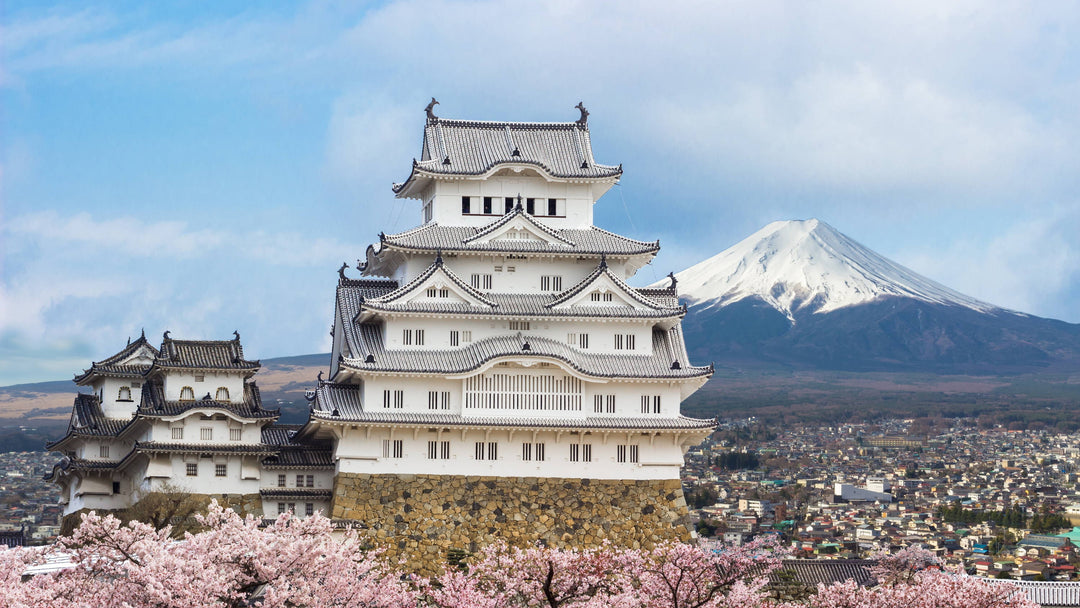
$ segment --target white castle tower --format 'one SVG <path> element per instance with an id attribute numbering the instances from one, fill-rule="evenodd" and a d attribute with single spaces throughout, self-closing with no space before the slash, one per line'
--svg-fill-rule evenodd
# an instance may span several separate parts
<path id="1" fill-rule="evenodd" d="M 431 102 L 425 127 L 422 153 L 404 182 L 393 186 L 396 196 L 419 200 L 423 224 L 399 234 L 382 234 L 359 267 L 364 278 L 346 278 L 343 265 L 336 295 L 330 379 L 313 391 L 311 419 L 299 435 L 332 440 L 337 469 L 333 516 L 366 520 L 392 517 L 400 536 L 415 527 L 409 519 L 441 522 L 453 530 L 491 511 L 491 504 L 528 522 L 529 505 L 547 505 L 554 496 L 520 496 L 555 479 L 586 505 L 611 500 L 591 494 L 590 487 L 654 487 L 678 509 L 682 500 L 678 480 L 685 451 L 709 435 L 715 422 L 681 416 L 680 403 L 705 383 L 714 370 L 689 364 L 679 322 L 685 314 L 674 289 L 634 289 L 625 282 L 654 257 L 660 245 L 624 237 L 593 226 L 593 206 L 621 177 L 622 167 L 598 164 L 593 157 L 585 109 L 576 123 L 526 123 L 448 120 L 434 116 Z M 429 508 L 430 500 L 396 512 L 372 505 L 371 496 L 413 495 L 419 475 L 431 490 L 464 483 L 469 508 Z M 636 498 L 624 496 L 630 509 L 642 509 Z M 587 520 L 598 514 L 585 512 L 570 519 Z M 438 503 L 457 505 L 461 498 L 439 499 Z M 620 535 L 595 533 L 595 540 Z M 536 538 L 551 538 L 555 529 Z"/>

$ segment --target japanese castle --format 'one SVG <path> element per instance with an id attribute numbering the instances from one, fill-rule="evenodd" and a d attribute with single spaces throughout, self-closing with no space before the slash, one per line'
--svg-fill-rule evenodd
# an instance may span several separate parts
<path id="1" fill-rule="evenodd" d="M 50 477 L 62 486 L 69 514 L 85 508 L 119 508 L 167 482 L 207 495 L 257 496 L 262 514 L 321 512 L 342 519 L 393 518 L 399 534 L 409 532 L 414 510 L 453 529 L 472 517 L 497 519 L 548 505 L 544 479 L 576 487 L 578 520 L 589 521 L 590 487 L 624 496 L 594 501 L 640 511 L 642 497 L 611 488 L 656 487 L 657 500 L 685 513 L 678 481 L 685 451 L 709 436 L 715 421 L 682 417 L 679 404 L 706 382 L 714 370 L 689 363 L 680 324 L 687 309 L 678 302 L 674 279 L 668 288 L 634 288 L 626 283 L 659 252 L 659 243 L 628 238 L 593 226 L 593 206 L 619 180 L 623 168 L 594 161 L 585 108 L 577 121 L 560 123 L 466 121 L 436 117 L 433 102 L 428 106 L 421 154 L 404 181 L 392 187 L 397 198 L 418 200 L 421 224 L 398 234 L 380 234 L 353 273 L 343 264 L 336 289 L 329 374 L 309 392 L 310 416 L 305 425 L 276 425 L 278 411 L 263 408 L 254 379 L 260 363 L 244 359 L 240 341 L 181 341 L 166 335 L 157 349 L 142 337 L 75 379 L 93 392 L 77 396 L 67 436 L 49 446 L 67 456 Z M 459 480 L 473 505 L 435 496 Z M 405 494 L 404 507 L 386 507 L 385 495 Z M 408 488 L 430 480 L 427 501 Z M 500 502 L 500 514 L 479 503 Z"/>

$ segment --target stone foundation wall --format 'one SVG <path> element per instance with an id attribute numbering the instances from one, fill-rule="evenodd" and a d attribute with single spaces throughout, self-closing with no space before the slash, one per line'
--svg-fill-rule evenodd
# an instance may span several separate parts
<path id="1" fill-rule="evenodd" d="M 336 476 L 331 517 L 362 522 L 374 545 L 385 548 L 390 559 L 406 559 L 407 568 L 426 576 L 442 570 L 449 550 L 475 551 L 500 539 L 522 547 L 538 541 L 558 547 L 594 547 L 607 540 L 621 546 L 647 549 L 664 540 L 690 541 L 688 512 L 679 480 L 609 480 L 423 475 L 378 475 L 340 473 Z"/>

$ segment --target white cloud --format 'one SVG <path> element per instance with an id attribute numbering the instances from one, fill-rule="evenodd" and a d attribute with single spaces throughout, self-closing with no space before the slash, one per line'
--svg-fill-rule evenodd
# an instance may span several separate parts
<path id="1" fill-rule="evenodd" d="M 897 255 L 898 261 L 956 290 L 1000 306 L 1021 312 L 1058 318 L 1075 323 L 1080 321 L 1075 309 L 1067 310 L 1060 305 L 1064 296 L 1080 284 L 1080 246 L 1075 237 L 1076 227 L 1080 225 L 1080 209 L 1058 208 L 1049 216 L 1022 221 L 1007 227 L 991 238 L 967 236 L 948 243 L 926 243 Z"/>

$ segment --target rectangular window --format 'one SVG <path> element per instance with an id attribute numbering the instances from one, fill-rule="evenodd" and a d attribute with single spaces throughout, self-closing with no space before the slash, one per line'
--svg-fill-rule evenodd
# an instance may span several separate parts
<path id="1" fill-rule="evenodd" d="M 112 493 L 115 494 L 119 494 L 120 492 L 120 482 L 112 482 Z"/>
<path id="2" fill-rule="evenodd" d="M 602 293 L 598 291 L 590 293 L 590 301 L 595 302 L 609 302 L 613 301 L 613 294 L 609 292 Z"/>
<path id="3" fill-rule="evenodd" d="M 594 413 L 606 413 L 611 414 L 615 412 L 615 394 L 609 394 L 607 395 L 594 395 Z"/>
<path id="4" fill-rule="evenodd" d="M 277 511 L 279 515 L 286 513 L 286 503 L 282 502 L 278 502 L 280 503 L 277 503 Z"/>
<path id="5" fill-rule="evenodd" d="M 242 437 L 242 429 L 234 428 L 229 429 L 230 441 L 241 441 Z"/>
<path id="6" fill-rule="evenodd" d="M 623 334 L 615 334 L 614 339 L 614 348 L 617 350 L 623 350 L 623 338 L 624 338 Z"/>
<path id="7" fill-rule="evenodd" d="M 497 460 L 497 442 L 481 442 L 475 442 L 474 453 L 475 460 Z"/>
<path id="8" fill-rule="evenodd" d="M 557 216 L 557 202 L 555 198 L 548 198 L 548 210 L 547 215 L 552 216 Z"/>
<path id="9" fill-rule="evenodd" d="M 578 346 L 583 349 L 587 349 L 589 346 L 589 335 L 586 333 L 578 334 Z"/>
<path id="10" fill-rule="evenodd" d="M 212 441 L 213 437 L 213 429 L 204 427 L 200 429 L 200 439 L 204 441 Z"/>
<path id="11" fill-rule="evenodd" d="M 436 297 L 437 295 L 438 289 L 433 286 L 426 289 L 426 296 L 432 298 Z"/>
<path id="12" fill-rule="evenodd" d="M 183 427 L 173 427 L 171 430 L 171 438 L 174 440 L 183 440 Z"/>
<path id="13" fill-rule="evenodd" d="M 198 463 L 186 463 L 186 476 L 198 476 Z"/>
<path id="14" fill-rule="evenodd" d="M 514 197 L 505 197 L 504 200 L 505 213 L 509 213 L 513 210 L 514 204 Z"/>
<path id="15" fill-rule="evenodd" d="M 227 464 L 215 464 L 215 477 L 225 477 L 227 474 Z"/>
<path id="16" fill-rule="evenodd" d="M 424 345 L 424 329 L 416 329 L 415 332 L 416 341 L 416 345 Z"/>
<path id="17" fill-rule="evenodd" d="M 530 328 L 530 322 L 526 321 L 509 321 L 509 329 L 513 331 L 514 330 L 528 331 Z"/>
<path id="18" fill-rule="evenodd" d="M 450 346 L 458 346 L 460 342 L 460 330 L 450 330 Z"/>
<path id="19" fill-rule="evenodd" d="M 314 486 L 314 475 L 309 475 L 305 476 L 306 487 L 311 488 L 315 487 Z"/>
<path id="20" fill-rule="evenodd" d="M 617 350 L 632 350 L 635 348 L 636 338 L 635 334 L 615 334 L 614 339 L 614 348 Z"/>
<path id="21" fill-rule="evenodd" d="M 447 440 L 440 441 L 432 440 L 428 442 L 428 459 L 449 459 L 450 455 L 450 442 Z"/>
<path id="22" fill-rule="evenodd" d="M 420 346 L 424 344 L 424 336 L 425 330 L 421 329 L 403 329 L 402 340 L 403 345 L 416 345 Z"/>
<path id="23" fill-rule="evenodd" d="M 471 276 L 470 285 L 476 289 L 485 289 L 490 290 L 492 287 L 492 274 L 485 274 L 473 273 Z"/>
<path id="24" fill-rule="evenodd" d="M 387 389 L 383 391 L 383 404 L 384 408 L 389 408 L 402 409 L 404 404 L 404 399 L 403 390 L 393 390 Z"/>
<path id="25" fill-rule="evenodd" d="M 531 215 L 535 215 L 535 204 L 536 198 L 526 198 L 526 209 L 527 213 Z"/>
<path id="26" fill-rule="evenodd" d="M 277 479 L 277 483 L 278 487 L 286 487 L 287 482 L 287 478 L 286 474 L 278 474 Z"/>
<path id="27" fill-rule="evenodd" d="M 99 458 L 109 458 L 110 450 L 110 446 L 106 445 L 99 445 Z"/>
<path id="28" fill-rule="evenodd" d="M 483 213 L 489 215 L 493 213 L 493 207 L 492 209 L 493 201 L 492 197 L 488 196 L 483 198 Z"/>
<path id="29" fill-rule="evenodd" d="M 591 444 L 570 444 L 570 462 L 591 462 L 591 454 L 592 456 Z"/>
<path id="30" fill-rule="evenodd" d="M 295 503 L 289 503 L 288 502 L 287 507 L 289 511 L 295 514 L 296 512 L 295 507 Z"/>
<path id="31" fill-rule="evenodd" d="M 471 204 L 470 197 L 466 196 L 461 197 L 462 210 L 462 214 L 470 214 L 471 210 Z"/>
<path id="32" fill-rule="evenodd" d="M 312 503 L 306 503 L 305 506 L 305 515 L 309 517 L 314 515 L 314 504 Z"/>
<path id="33" fill-rule="evenodd" d="M 641 398 L 641 413 L 646 414 L 660 414 L 661 395 L 643 395 Z"/>
<path id="34" fill-rule="evenodd" d="M 449 410 L 450 391 L 428 391 L 428 404 L 429 410 Z"/>
<path id="35" fill-rule="evenodd" d="M 461 339 L 463 343 L 470 343 L 472 340 L 471 334 L 471 330 L 461 330 Z"/>
<path id="36" fill-rule="evenodd" d="M 382 441 L 382 450 L 384 458 L 403 458 L 403 440 L 391 440 L 387 439 Z"/>
<path id="37" fill-rule="evenodd" d="M 541 291 L 562 291 L 562 277 L 555 275 L 545 275 L 541 277 Z"/>
<path id="38" fill-rule="evenodd" d="M 544 461 L 545 445 L 544 443 L 529 443 L 527 442 L 522 444 L 522 461 Z"/>
<path id="39" fill-rule="evenodd" d="M 618 445 L 616 460 L 620 463 L 639 463 L 639 445 Z"/>
<path id="40" fill-rule="evenodd" d="M 296 488 L 300 488 L 304 487 L 304 476 L 303 474 L 299 474 L 297 475 L 296 476 Z"/>

